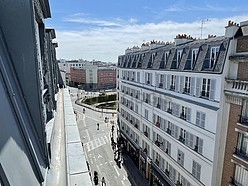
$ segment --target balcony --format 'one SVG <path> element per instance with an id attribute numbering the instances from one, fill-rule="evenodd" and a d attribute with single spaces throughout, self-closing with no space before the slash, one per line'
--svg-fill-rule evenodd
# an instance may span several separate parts
<path id="1" fill-rule="evenodd" d="M 170 90 L 173 91 L 175 90 L 175 86 L 174 85 L 170 85 Z"/>
<path id="2" fill-rule="evenodd" d="M 160 128 L 160 122 L 157 121 L 155 124 L 156 127 Z"/>
<path id="3" fill-rule="evenodd" d="M 166 132 L 171 135 L 171 129 L 167 128 Z"/>
<path id="4" fill-rule="evenodd" d="M 163 88 L 163 83 L 159 83 L 159 87 L 158 85 L 159 88 Z"/>
<path id="5" fill-rule="evenodd" d="M 145 130 L 144 134 L 148 139 L 148 132 L 146 131 Z"/>
<path id="6" fill-rule="evenodd" d="M 133 120 L 130 120 L 131 125 L 133 122 Z"/>
<path id="7" fill-rule="evenodd" d="M 186 114 L 182 113 L 181 112 L 180 117 L 181 119 L 186 120 Z"/>
<path id="8" fill-rule="evenodd" d="M 245 151 L 242 149 L 235 148 L 235 155 L 236 155 L 241 158 L 247 162 L 248 162 L 248 153 L 247 153 L 245 149 Z"/>
<path id="9" fill-rule="evenodd" d="M 133 110 L 133 107 L 131 105 L 130 109 Z"/>
<path id="10" fill-rule="evenodd" d="M 134 78 L 132 78 L 132 81 L 134 81 Z"/>
<path id="11" fill-rule="evenodd" d="M 157 104 L 156 108 L 160 109 L 161 108 L 160 104 Z"/>
<path id="12" fill-rule="evenodd" d="M 137 99 L 138 99 L 138 94 L 134 97 Z"/>
<path id="13" fill-rule="evenodd" d="M 148 103 L 148 99 L 145 99 L 145 103 Z"/>
<path id="14" fill-rule="evenodd" d="M 183 91 L 183 93 L 188 94 L 190 93 L 190 88 L 184 88 Z"/>
<path id="15" fill-rule="evenodd" d="M 209 96 L 209 92 L 203 91 L 201 91 L 201 97 L 203 97 L 208 98 Z"/>
<path id="16" fill-rule="evenodd" d="M 133 93 L 130 93 L 130 96 L 133 96 Z"/>
<path id="17" fill-rule="evenodd" d="M 226 79 L 226 82 L 227 84 L 225 88 L 225 92 L 232 92 L 244 94 L 247 94 L 248 90 L 248 81 L 238 80 Z"/>
<path id="18" fill-rule="evenodd" d="M 163 144 L 164 143 L 157 140 L 155 142 L 155 146 L 156 144 L 159 148 L 161 144 L 162 146 Z"/>
<path id="19" fill-rule="evenodd" d="M 138 129 L 138 124 L 137 123 L 133 126 L 136 126 L 134 127 Z"/>
<path id="20" fill-rule="evenodd" d="M 168 113 L 172 114 L 172 110 L 173 109 L 169 108 L 167 110 Z"/>
<path id="21" fill-rule="evenodd" d="M 246 116 L 240 116 L 239 124 L 240 122 L 240 124 L 248 126 L 248 117 Z"/>
<path id="22" fill-rule="evenodd" d="M 129 77 L 127 77 L 127 80 L 129 80 Z"/>
<path id="23" fill-rule="evenodd" d="M 146 84 L 150 85 L 150 81 L 147 81 Z"/>
<path id="24" fill-rule="evenodd" d="M 181 136 L 180 135 L 178 140 L 184 144 L 185 142 L 185 138 L 184 138 Z"/>

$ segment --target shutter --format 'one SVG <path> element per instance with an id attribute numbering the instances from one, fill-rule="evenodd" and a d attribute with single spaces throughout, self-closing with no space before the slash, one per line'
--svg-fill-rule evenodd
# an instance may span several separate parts
<path id="1" fill-rule="evenodd" d="M 188 147 L 190 143 L 189 144 L 190 133 L 186 131 L 185 142 L 185 143 Z"/>
<path id="2" fill-rule="evenodd" d="M 154 74 L 150 73 L 150 77 L 149 82 L 150 80 L 150 85 L 153 85 L 153 75 Z"/>
<path id="3" fill-rule="evenodd" d="M 153 95 L 153 106 L 156 107 L 157 106 L 156 103 L 157 96 Z"/>
<path id="4" fill-rule="evenodd" d="M 175 125 L 174 130 L 175 128 L 175 137 L 177 140 L 179 136 L 178 133 L 179 127 Z"/>
<path id="5" fill-rule="evenodd" d="M 144 83 L 147 84 L 148 78 L 148 74 L 149 73 L 145 72 L 145 79 Z"/>
<path id="6" fill-rule="evenodd" d="M 201 78 L 197 78 L 196 81 L 196 92 L 195 93 L 196 97 L 200 97 L 201 93 L 200 95 L 201 88 L 200 85 L 201 87 L 200 83 L 201 85 Z"/>
<path id="7" fill-rule="evenodd" d="M 171 79 L 171 75 L 168 74 L 167 77 L 167 82 L 166 86 L 167 84 L 166 89 L 169 90 L 170 89 L 170 85 L 171 81 L 170 83 Z"/>
<path id="8" fill-rule="evenodd" d="M 200 122 L 200 127 L 205 128 L 205 120 L 206 116 L 205 118 L 205 113 L 201 113 L 201 121 L 200 119 L 201 124 Z"/>
<path id="9" fill-rule="evenodd" d="M 155 72 L 156 80 L 156 87 L 159 87 L 160 80 L 160 76 L 163 76 L 160 74 L 156 74 Z"/>
<path id="10" fill-rule="evenodd" d="M 164 77 L 163 81 L 165 81 L 161 83 L 163 83 L 163 88 L 166 89 L 166 79 L 167 79 L 165 74 L 162 76 Z"/>
<path id="11" fill-rule="evenodd" d="M 192 95 L 193 97 L 195 90 L 195 77 L 191 77 L 190 82 L 190 95 Z"/>
<path id="12" fill-rule="evenodd" d="M 176 104 L 176 116 L 180 117 L 178 116 L 180 116 L 179 110 L 180 106 L 179 104 Z"/>
<path id="13" fill-rule="evenodd" d="M 199 138 L 198 139 L 198 151 L 201 155 L 203 151 L 203 139 Z"/>
<path id="14" fill-rule="evenodd" d="M 196 113 L 196 125 L 200 126 L 200 112 L 198 110 Z"/>
<path id="15" fill-rule="evenodd" d="M 191 108 L 189 108 L 187 107 L 186 117 L 186 121 L 189 121 L 190 123 L 191 119 Z"/>
<path id="16" fill-rule="evenodd" d="M 153 123 L 154 125 L 156 121 L 155 120 L 156 116 L 157 115 L 153 114 Z"/>
<path id="17" fill-rule="evenodd" d="M 175 91 L 178 92 L 179 92 L 179 88 L 180 84 L 179 85 L 180 78 L 179 80 L 180 76 L 175 76 L 176 80 L 175 78 Z"/>
<path id="18" fill-rule="evenodd" d="M 215 79 L 211 79 L 210 82 L 210 94 L 209 99 L 211 100 L 215 100 L 215 94 L 216 84 L 216 80 Z"/>
<path id="19" fill-rule="evenodd" d="M 171 103 L 172 114 L 175 115 L 175 103 Z"/>
<path id="20" fill-rule="evenodd" d="M 184 76 L 180 76 L 180 85 L 179 92 L 182 93 L 183 93 L 184 83 Z"/>
<path id="21" fill-rule="evenodd" d="M 190 134 L 190 142 L 189 146 L 193 149 L 194 149 L 194 144 L 195 146 L 194 141 L 194 135 L 192 134 Z"/>

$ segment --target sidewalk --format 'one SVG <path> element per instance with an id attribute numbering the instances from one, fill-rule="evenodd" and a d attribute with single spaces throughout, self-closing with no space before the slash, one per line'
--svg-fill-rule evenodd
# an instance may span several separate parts
<path id="1" fill-rule="evenodd" d="M 138 169 L 138 168 L 134 163 L 130 157 L 126 154 L 121 155 L 123 156 L 123 165 L 122 163 L 123 168 L 125 168 L 128 175 L 128 179 L 129 179 L 133 186 L 149 186 L 149 182 L 143 177 Z"/>

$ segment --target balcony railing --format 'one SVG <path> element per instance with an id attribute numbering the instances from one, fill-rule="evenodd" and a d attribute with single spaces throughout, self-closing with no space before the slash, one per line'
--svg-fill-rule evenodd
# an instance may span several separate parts
<path id="1" fill-rule="evenodd" d="M 235 148 L 235 154 L 244 160 L 248 162 L 248 154 L 245 150 L 245 152 L 241 149 Z"/>
<path id="2" fill-rule="evenodd" d="M 190 93 L 190 88 L 184 88 L 183 91 L 183 93 L 188 94 Z"/>
<path id="3" fill-rule="evenodd" d="M 147 133 L 145 130 L 144 134 L 148 139 L 148 131 Z"/>
<path id="4" fill-rule="evenodd" d="M 226 79 L 227 84 L 225 88 L 225 91 L 230 91 L 238 93 L 247 93 L 248 91 L 248 81 L 238 80 Z"/>
<path id="5" fill-rule="evenodd" d="M 166 132 L 171 135 L 171 129 L 167 128 Z"/>
<path id="6" fill-rule="evenodd" d="M 170 90 L 174 91 L 175 90 L 175 86 L 174 85 L 170 85 Z"/>
<path id="7" fill-rule="evenodd" d="M 155 126 L 160 128 L 160 122 L 157 121 L 155 124 Z"/>
<path id="8" fill-rule="evenodd" d="M 163 83 L 159 83 L 159 87 L 158 85 L 159 88 L 163 88 Z"/>
<path id="9" fill-rule="evenodd" d="M 179 136 L 179 140 L 180 142 L 185 143 L 185 138 L 184 138 L 181 136 Z"/>
<path id="10" fill-rule="evenodd" d="M 248 117 L 246 116 L 240 116 L 240 122 L 239 120 L 240 124 L 248 126 Z"/>
<path id="11" fill-rule="evenodd" d="M 181 119 L 186 120 L 186 114 L 182 113 L 181 112 L 180 117 Z"/>
<path id="12" fill-rule="evenodd" d="M 169 108 L 167 110 L 168 113 L 172 114 L 172 110 L 173 109 Z"/>
<path id="13" fill-rule="evenodd" d="M 208 99 L 209 95 L 209 92 L 203 91 L 201 91 L 201 97 L 207 97 Z"/>
<path id="14" fill-rule="evenodd" d="M 160 109 L 161 105 L 160 107 L 160 103 L 159 105 L 158 103 L 156 107 L 159 109 Z"/>

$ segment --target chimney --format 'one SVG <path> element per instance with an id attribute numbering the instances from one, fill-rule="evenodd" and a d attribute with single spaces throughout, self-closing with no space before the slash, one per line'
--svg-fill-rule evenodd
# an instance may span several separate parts
<path id="1" fill-rule="evenodd" d="M 225 36 L 228 37 L 233 37 L 236 33 L 239 28 L 239 24 L 238 24 L 234 22 L 231 22 L 229 19 L 228 24 L 225 28 Z"/>
<path id="2" fill-rule="evenodd" d="M 175 42 L 176 46 L 179 45 L 184 44 L 190 42 L 194 40 L 193 37 L 189 36 L 191 35 L 181 34 L 183 35 L 178 34 L 175 39 Z"/>

